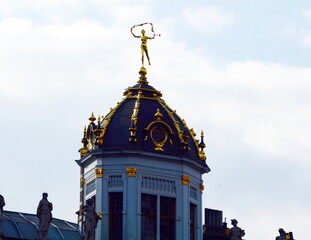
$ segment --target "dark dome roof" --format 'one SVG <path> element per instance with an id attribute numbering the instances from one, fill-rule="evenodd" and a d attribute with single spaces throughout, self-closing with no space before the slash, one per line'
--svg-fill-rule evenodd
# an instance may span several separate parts
<path id="1" fill-rule="evenodd" d="M 138 83 L 132 87 L 127 88 L 124 93 L 124 97 L 121 102 L 104 117 L 99 118 L 97 122 L 93 114 L 89 119 L 90 123 L 86 129 L 82 142 L 84 146 L 80 151 L 81 155 L 83 156 L 92 151 L 104 150 L 130 149 L 150 152 L 154 152 L 188 157 L 193 159 L 202 160 L 206 160 L 203 148 L 205 147 L 202 134 L 200 143 L 195 137 L 196 136 L 193 130 L 188 128 L 184 120 L 179 117 L 176 112 L 169 107 L 161 97 L 161 93 L 147 83 L 146 75 L 146 71 L 143 67 L 140 71 L 140 77 Z"/>

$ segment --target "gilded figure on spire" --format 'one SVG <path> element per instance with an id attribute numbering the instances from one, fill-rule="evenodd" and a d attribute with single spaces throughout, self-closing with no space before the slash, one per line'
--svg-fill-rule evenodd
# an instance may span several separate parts
<path id="1" fill-rule="evenodd" d="M 144 57 L 145 53 L 149 64 L 150 65 L 151 65 L 149 55 L 148 53 L 147 42 L 148 39 L 154 39 L 156 35 L 157 36 L 160 36 L 160 34 L 155 34 L 153 28 L 153 24 L 151 23 L 144 23 L 135 25 L 131 28 L 131 32 L 134 37 L 136 38 L 140 38 L 141 40 L 141 45 L 142 63 L 142 67 L 144 67 Z M 141 27 L 148 24 L 152 25 L 151 26 L 152 35 L 151 37 L 147 36 L 146 35 L 146 30 L 143 28 L 141 31 L 141 35 L 135 35 L 133 31 L 133 29 L 137 27 Z"/>

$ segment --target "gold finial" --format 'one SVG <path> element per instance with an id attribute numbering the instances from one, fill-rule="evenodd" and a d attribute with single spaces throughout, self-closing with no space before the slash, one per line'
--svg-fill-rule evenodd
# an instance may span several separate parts
<path id="1" fill-rule="evenodd" d="M 199 144 L 199 148 L 201 148 L 199 152 L 199 156 L 201 160 L 206 160 L 206 158 L 204 150 L 203 150 L 206 146 L 204 142 L 204 133 L 205 132 L 201 131 L 201 142 Z"/>
<path id="2" fill-rule="evenodd" d="M 86 137 L 86 130 L 87 132 L 86 127 L 85 125 L 83 132 L 84 132 L 83 137 L 81 141 L 81 142 L 83 145 L 83 147 L 79 150 L 81 157 L 85 156 L 88 152 L 88 148 L 87 147 L 88 141 Z"/>
<path id="3" fill-rule="evenodd" d="M 155 115 L 154 115 L 159 122 L 163 116 L 160 112 L 160 109 L 157 109 L 157 111 Z"/>
<path id="4" fill-rule="evenodd" d="M 201 149 L 202 152 L 203 150 L 206 146 L 204 142 L 204 133 L 202 129 L 201 134 L 201 141 L 199 145 L 199 146 Z"/>
<path id="5" fill-rule="evenodd" d="M 140 38 L 141 40 L 141 45 L 142 63 L 142 67 L 144 67 L 144 55 L 146 55 L 149 65 L 151 65 L 149 56 L 148 51 L 147 44 L 147 40 L 156 38 L 154 37 L 156 36 L 160 36 L 160 34 L 155 34 L 155 33 L 153 29 L 153 24 L 151 23 L 141 23 L 143 24 L 139 24 L 135 25 L 130 29 L 132 34 L 135 38 Z M 151 28 L 151 33 L 152 31 L 151 37 L 147 36 L 146 35 L 146 30 L 143 28 L 141 31 L 141 35 L 135 35 L 133 31 L 134 28 L 138 27 L 142 27 L 148 24 L 150 24 Z"/>
<path id="6" fill-rule="evenodd" d="M 81 141 L 82 142 L 84 147 L 86 147 L 87 141 L 86 137 L 86 133 L 87 129 L 86 131 L 86 126 L 84 126 L 83 135 L 83 137 Z"/>
<path id="7" fill-rule="evenodd" d="M 139 72 L 140 76 L 138 82 L 136 83 L 144 83 L 148 84 L 149 82 L 148 83 L 147 78 L 146 76 L 147 72 L 146 68 L 142 67 L 141 67 Z"/>
<path id="8" fill-rule="evenodd" d="M 89 118 L 90 121 L 93 122 L 96 120 L 96 119 L 93 112 L 92 112 L 91 116 Z"/>

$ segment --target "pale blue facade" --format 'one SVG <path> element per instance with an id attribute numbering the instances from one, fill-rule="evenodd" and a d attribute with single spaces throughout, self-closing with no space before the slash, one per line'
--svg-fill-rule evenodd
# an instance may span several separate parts
<path id="1" fill-rule="evenodd" d="M 134 240 L 141 239 L 140 233 L 141 233 L 140 219 L 141 215 L 141 204 L 140 206 L 141 193 L 145 193 L 158 196 L 156 197 L 164 196 L 176 198 L 176 239 L 181 240 L 189 240 L 190 202 L 197 206 L 196 210 L 195 235 L 197 240 L 202 239 L 202 195 L 200 187 L 203 182 L 201 178 L 202 174 L 201 167 L 195 164 L 189 159 L 182 158 L 151 153 L 145 153 L 129 151 L 123 152 L 106 152 L 103 154 L 94 154 L 84 159 L 81 163 L 88 162 L 85 172 L 86 186 L 91 182 L 95 180 L 95 189 L 91 192 L 85 195 L 85 200 L 96 195 L 96 212 L 102 212 L 103 216 L 99 222 L 96 232 L 96 240 L 104 240 L 109 239 L 109 210 L 108 193 L 113 192 L 123 192 L 123 239 Z M 128 176 L 126 168 L 136 168 L 136 176 Z M 96 177 L 95 169 L 103 169 L 103 177 Z M 190 180 L 188 185 L 183 184 L 182 180 L 182 176 L 189 176 Z M 158 232 L 157 239 L 159 239 L 160 234 Z"/>
<path id="2" fill-rule="evenodd" d="M 195 138 L 196 135 L 176 113 L 166 105 L 161 93 L 148 84 L 145 76 L 147 71 L 141 69 L 138 84 L 126 89 L 123 100 L 104 117 L 98 119 L 98 123 L 94 124 L 96 119 L 93 114 L 89 119 L 90 123 L 84 132 L 83 146 L 80 150 L 81 159 L 76 161 L 81 168 L 80 211 L 86 203 L 86 199 L 95 198 L 96 212 L 103 214 L 96 230 L 96 240 L 121 239 L 127 240 L 162 239 L 174 240 L 170 237 L 161 237 L 166 230 L 176 240 L 202 240 L 202 192 L 204 188 L 201 175 L 210 171 L 207 165 L 204 151 L 203 132 L 201 136 L 201 142 Z M 122 232 L 122 237 L 111 237 L 112 232 L 117 228 L 116 224 L 112 224 L 113 209 L 111 197 L 114 193 L 123 193 L 122 214 L 122 222 L 118 231 Z M 142 222 L 142 196 L 152 199 L 150 210 L 155 211 L 151 215 L 152 223 L 146 227 Z M 174 216 L 166 226 L 163 222 L 167 219 L 162 212 L 166 201 L 170 202 L 173 209 L 169 209 Z M 152 237 L 144 237 L 149 231 L 153 233 Z M 80 226 L 83 221 L 80 213 Z M 142 237 L 142 228 L 146 229 Z"/>

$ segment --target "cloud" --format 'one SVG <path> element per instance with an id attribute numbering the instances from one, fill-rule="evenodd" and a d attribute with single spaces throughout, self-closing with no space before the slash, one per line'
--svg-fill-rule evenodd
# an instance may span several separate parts
<path id="1" fill-rule="evenodd" d="M 311 47 L 311 31 L 306 29 L 302 29 L 299 31 L 300 41 L 301 45 L 308 47 Z"/>
<path id="2" fill-rule="evenodd" d="M 196 30 L 201 32 L 214 33 L 219 31 L 223 29 L 228 26 L 236 23 L 236 18 L 233 13 L 224 11 L 221 7 L 192 7 L 185 9 L 182 13 L 182 15 L 188 25 Z"/>
<path id="3" fill-rule="evenodd" d="M 311 23 L 311 9 L 302 9 L 301 12 L 302 16 L 309 22 Z"/>
<path id="4" fill-rule="evenodd" d="M 201 57 L 193 52 L 188 51 L 181 45 L 169 43 L 165 43 L 158 52 L 173 52 L 175 58 L 161 59 L 162 68 L 155 71 L 156 79 L 167 79 L 164 88 L 169 90 L 168 96 L 173 103 L 178 104 L 175 108 L 191 113 L 190 120 L 195 121 L 197 126 L 201 124 L 195 116 L 199 116 L 210 124 L 226 130 L 228 133 L 234 131 L 234 135 L 225 140 L 235 142 L 237 137 L 246 146 L 268 157 L 275 157 L 273 161 L 298 161 L 307 162 L 311 153 L 307 143 L 311 140 L 311 129 L 307 127 L 311 117 L 308 109 L 311 105 L 311 97 L 309 93 L 311 89 L 311 68 L 299 68 L 273 63 L 265 63 L 257 61 L 232 62 L 221 68 L 215 66 L 205 57 Z M 176 88 L 181 82 L 188 87 L 184 89 Z M 200 104 L 187 103 L 186 98 L 193 101 L 197 100 Z M 184 99 L 181 103 L 174 101 L 174 99 Z M 166 78 L 173 75 L 175 78 Z M 204 129 L 205 125 L 200 127 Z"/>
<path id="5" fill-rule="evenodd" d="M 311 9 L 302 9 L 300 12 L 300 14 L 303 18 L 306 21 L 300 23 L 299 26 L 293 27 L 288 27 L 283 30 L 283 33 L 288 36 L 290 36 L 296 39 L 301 46 L 307 47 L 311 47 L 311 32 L 310 28 L 311 20 Z"/>

